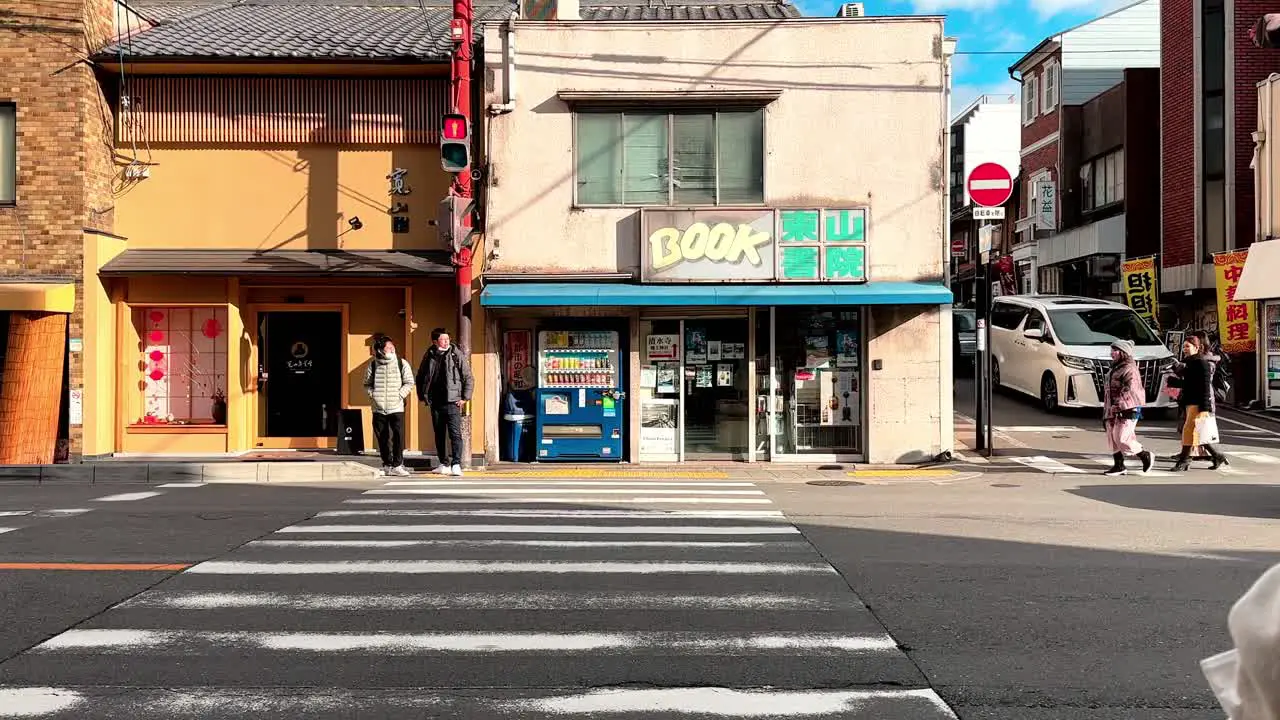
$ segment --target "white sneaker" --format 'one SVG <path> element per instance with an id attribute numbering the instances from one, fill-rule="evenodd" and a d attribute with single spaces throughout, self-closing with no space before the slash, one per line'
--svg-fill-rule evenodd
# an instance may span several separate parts
<path id="1" fill-rule="evenodd" d="M 403 465 L 390 469 L 390 474 L 403 477 L 412 475 L 412 472 Z"/>
<path id="2" fill-rule="evenodd" d="M 461 477 L 463 475 L 463 471 L 461 465 L 455 464 L 449 469 L 449 475 Z"/>
<path id="3" fill-rule="evenodd" d="M 439 464 L 435 471 L 439 475 L 447 476 L 453 474 L 450 467 L 443 464 Z"/>
<path id="4" fill-rule="evenodd" d="M 387 466 L 381 466 L 376 472 L 376 476 L 383 477 L 381 476 L 386 476 L 390 474 L 390 468 Z"/>

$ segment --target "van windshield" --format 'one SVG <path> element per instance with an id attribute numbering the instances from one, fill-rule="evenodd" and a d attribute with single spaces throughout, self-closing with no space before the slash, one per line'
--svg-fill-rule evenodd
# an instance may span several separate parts
<path id="1" fill-rule="evenodd" d="M 1064 310 L 1050 311 L 1049 315 L 1053 329 L 1061 343 L 1065 345 L 1098 346 L 1107 346 L 1117 339 L 1129 340 L 1138 346 L 1159 346 L 1163 344 L 1146 323 L 1134 312 L 1126 308 L 1098 308 L 1087 310 Z"/>

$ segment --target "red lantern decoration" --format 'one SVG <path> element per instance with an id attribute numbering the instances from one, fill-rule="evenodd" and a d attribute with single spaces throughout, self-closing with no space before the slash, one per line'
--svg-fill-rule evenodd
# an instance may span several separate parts
<path id="1" fill-rule="evenodd" d="M 159 350 L 153 350 L 149 355 L 150 359 L 155 362 L 160 362 L 164 357 L 164 353 Z"/>
<path id="2" fill-rule="evenodd" d="M 160 369 L 153 369 L 149 375 L 150 378 L 155 381 L 159 381 L 165 377 L 164 371 Z"/>
<path id="3" fill-rule="evenodd" d="M 206 338 L 214 339 L 220 336 L 222 332 L 222 328 L 216 318 L 210 318 L 204 322 L 202 329 L 203 333 Z"/>
<path id="4" fill-rule="evenodd" d="M 148 338 L 150 342 L 154 343 L 158 343 L 163 342 L 164 338 L 164 333 L 159 330 L 154 330 L 149 333 Z"/>
<path id="5" fill-rule="evenodd" d="M 157 323 L 163 321 L 164 317 L 164 313 L 157 310 L 153 310 L 149 315 L 150 320 Z"/>

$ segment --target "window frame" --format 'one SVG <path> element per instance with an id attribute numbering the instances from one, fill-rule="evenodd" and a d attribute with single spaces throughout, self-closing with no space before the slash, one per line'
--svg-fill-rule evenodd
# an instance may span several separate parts
<path id="1" fill-rule="evenodd" d="M 1041 85 L 1041 102 L 1040 115 L 1048 115 L 1055 110 L 1058 104 L 1060 79 L 1059 66 L 1056 60 L 1046 63 L 1040 77 L 1044 79 Z"/>
<path id="2" fill-rule="evenodd" d="M 1022 118 L 1022 124 L 1025 126 L 1029 125 L 1035 120 L 1038 115 L 1037 111 L 1040 103 L 1040 99 L 1038 93 L 1038 76 L 1035 74 L 1027 74 L 1023 79 L 1021 91 L 1022 93 L 1022 106 L 1021 110 Z M 1028 98 L 1031 102 L 1028 108 Z"/>
<path id="3" fill-rule="evenodd" d="M 608 208 L 687 207 L 701 208 L 765 207 L 768 194 L 768 114 L 766 107 L 722 108 L 700 107 L 683 107 L 660 110 L 626 107 L 617 108 L 584 106 L 572 108 L 572 123 L 573 207 L 585 209 Z M 626 115 L 664 115 L 666 120 L 667 186 L 665 202 L 650 204 L 625 203 L 625 187 L 620 198 L 624 202 L 586 203 L 580 199 L 579 164 L 579 117 L 583 115 L 615 115 L 624 123 Z M 720 116 L 725 113 L 740 114 L 759 113 L 761 126 L 761 160 L 760 199 L 756 201 L 742 201 L 725 204 L 721 202 Z M 713 118 L 712 140 L 715 148 L 714 154 L 715 200 L 712 204 L 677 203 L 675 199 L 675 165 L 674 118 L 678 115 L 702 115 L 711 114 Z M 625 152 L 622 161 L 623 174 L 625 179 Z"/>
<path id="4" fill-rule="evenodd" d="M 6 167 L 7 159 L 0 153 L 0 173 L 7 173 L 13 188 L 13 195 L 11 199 L 0 195 L 0 207 L 12 207 L 16 206 L 19 194 L 18 185 L 19 152 L 18 145 L 18 112 L 17 103 L 12 101 L 0 101 L 0 113 L 9 112 L 12 116 L 13 135 L 8 140 L 13 146 L 12 166 Z"/>
<path id="5" fill-rule="evenodd" d="M 1121 146 L 1090 158 L 1081 165 L 1082 186 L 1081 191 L 1081 212 L 1088 213 L 1108 209 L 1124 203 L 1124 148 Z"/>
<path id="6" fill-rule="evenodd" d="M 194 379 L 188 378 L 187 395 L 188 406 L 186 418 L 174 415 L 174 422 L 146 423 L 147 414 L 148 390 L 145 383 L 148 360 L 146 349 L 149 345 L 148 337 L 147 314 L 152 311 L 162 311 L 168 314 L 175 310 L 191 312 L 200 311 L 213 311 L 213 319 L 222 321 L 221 337 L 225 337 L 224 350 L 220 353 L 214 339 L 214 371 L 211 376 L 215 378 L 223 378 L 226 384 L 221 389 L 225 403 L 230 394 L 229 386 L 234 355 L 229 330 L 231 312 L 227 305 L 219 303 L 161 303 L 134 303 L 128 306 L 131 324 L 138 333 L 139 346 L 138 361 L 141 366 L 139 378 L 143 382 L 136 395 L 136 414 L 133 408 L 127 408 L 126 423 L 129 431 L 166 431 L 171 432 L 194 431 L 225 432 L 229 425 L 230 418 L 219 424 L 211 422 L 197 422 L 191 401 L 206 396 L 194 396 L 191 391 Z M 187 353 L 169 353 L 191 357 L 190 349 L 194 344 L 194 334 L 199 328 L 192 327 L 187 329 Z M 166 403 L 171 403 L 175 395 L 171 392 L 165 394 Z M 223 356 L 221 366 L 216 364 L 218 354 Z M 207 399 L 211 401 L 213 396 L 211 392 Z"/>

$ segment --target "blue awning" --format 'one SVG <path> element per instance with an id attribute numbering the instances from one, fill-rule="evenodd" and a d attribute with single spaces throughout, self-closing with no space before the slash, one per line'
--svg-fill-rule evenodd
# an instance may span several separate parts
<path id="1" fill-rule="evenodd" d="M 481 296 L 481 303 L 488 307 L 588 306 L 758 306 L 781 305 L 921 305 L 950 304 L 953 298 L 951 291 L 942 284 L 914 282 L 874 282 L 862 284 L 734 284 L 709 285 L 596 283 L 535 283 L 498 283 L 487 285 Z"/>

